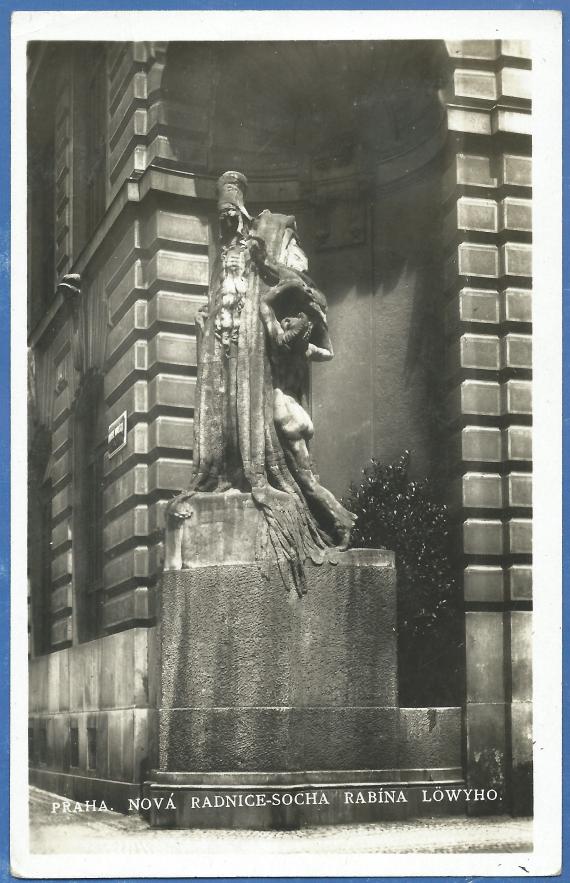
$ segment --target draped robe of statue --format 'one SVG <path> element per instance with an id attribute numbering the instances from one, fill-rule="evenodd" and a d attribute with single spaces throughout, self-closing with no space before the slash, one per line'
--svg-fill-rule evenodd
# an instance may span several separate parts
<path id="1" fill-rule="evenodd" d="M 260 563 L 276 561 L 287 585 L 293 584 L 300 594 L 305 590 L 303 563 L 308 559 L 320 564 L 326 559 L 334 562 L 333 548 L 341 544 L 333 525 L 350 529 L 354 518 L 337 502 L 332 525 L 313 513 L 296 479 L 294 464 L 287 455 L 274 423 L 273 404 L 272 342 L 262 317 L 262 304 L 276 288 L 313 306 L 323 317 L 327 302 L 305 273 L 288 266 L 288 252 L 298 250 L 294 217 L 265 210 L 255 219 L 233 247 L 243 271 L 236 284 L 239 303 L 233 310 L 233 327 L 224 331 L 224 264 L 224 254 L 218 257 L 212 273 L 209 304 L 204 315 L 199 349 L 194 426 L 194 473 L 191 487 L 173 499 L 167 509 L 167 518 L 175 520 L 190 517 L 192 495 L 198 492 L 224 492 L 231 489 L 250 493 L 265 517 L 265 528 L 258 540 L 258 559 Z"/>

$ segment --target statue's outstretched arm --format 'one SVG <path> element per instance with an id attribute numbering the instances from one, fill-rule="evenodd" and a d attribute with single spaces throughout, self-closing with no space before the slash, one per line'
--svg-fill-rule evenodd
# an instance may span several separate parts
<path id="1" fill-rule="evenodd" d="M 319 346 L 309 342 L 306 353 L 307 359 L 311 361 L 329 361 L 335 356 L 331 344 L 328 348 Z"/>

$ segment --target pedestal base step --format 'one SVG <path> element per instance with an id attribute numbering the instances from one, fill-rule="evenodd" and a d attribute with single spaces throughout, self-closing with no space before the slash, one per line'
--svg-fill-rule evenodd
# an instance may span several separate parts
<path id="1" fill-rule="evenodd" d="M 312 826 L 346 824 L 447 815 L 464 815 L 474 798 L 473 790 L 466 789 L 461 770 L 451 769 L 415 770 L 326 771 L 300 773 L 152 773 L 152 780 L 145 783 L 140 808 L 152 826 L 169 828 L 287 830 Z"/>

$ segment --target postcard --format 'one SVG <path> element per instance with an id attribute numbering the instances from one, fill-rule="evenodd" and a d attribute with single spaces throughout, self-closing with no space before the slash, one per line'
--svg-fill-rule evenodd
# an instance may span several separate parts
<path id="1" fill-rule="evenodd" d="M 244 876 L 533 876 L 559 874 L 561 859 L 561 16 L 555 12 L 330 11 L 16 12 L 12 21 L 13 469 L 11 823 L 13 874 L 34 878 L 102 878 Z"/>

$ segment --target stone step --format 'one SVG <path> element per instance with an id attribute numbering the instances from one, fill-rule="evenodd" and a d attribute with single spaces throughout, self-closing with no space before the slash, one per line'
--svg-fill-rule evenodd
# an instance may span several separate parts
<path id="1" fill-rule="evenodd" d="M 500 812 L 500 797 L 492 789 L 475 791 L 466 787 L 460 769 L 444 770 L 383 770 L 327 771 L 300 773 L 212 773 L 208 774 L 170 773 L 151 773 L 152 781 L 145 782 L 139 808 L 152 827 L 164 828 L 288 830 L 323 825 L 350 824 L 467 814 L 472 804 L 480 811 Z"/>

